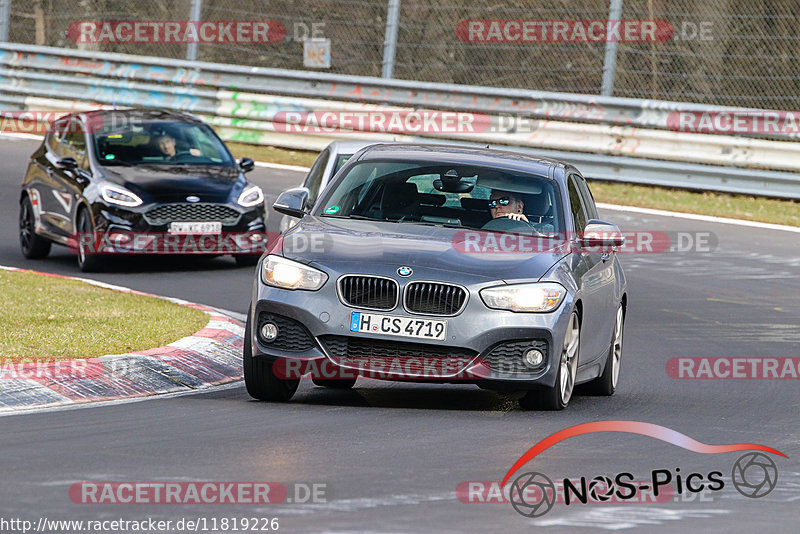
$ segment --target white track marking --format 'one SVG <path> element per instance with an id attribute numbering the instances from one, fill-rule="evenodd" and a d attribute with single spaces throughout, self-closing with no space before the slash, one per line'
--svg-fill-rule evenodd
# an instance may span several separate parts
<path id="1" fill-rule="evenodd" d="M 604 209 L 651 215 L 670 217 L 724 224 L 728 224 L 773 230 L 786 231 L 800 233 L 800 227 L 796 227 L 776 224 L 736 219 L 669 211 L 663 210 L 618 205 L 601 203 L 597 203 L 598 209 Z"/>
<path id="2" fill-rule="evenodd" d="M 255 161 L 255 166 L 260 167 L 294 171 L 307 173 L 311 169 L 308 167 L 293 165 L 282 164 L 267 162 Z"/>

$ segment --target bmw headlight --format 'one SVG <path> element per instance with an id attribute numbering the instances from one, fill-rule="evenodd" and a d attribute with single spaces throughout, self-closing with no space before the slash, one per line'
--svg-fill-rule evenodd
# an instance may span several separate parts
<path id="1" fill-rule="evenodd" d="M 132 192 L 121 186 L 110 184 L 102 184 L 100 187 L 101 196 L 107 203 L 128 207 L 135 207 L 140 205 L 143 203 L 142 199 Z"/>
<path id="2" fill-rule="evenodd" d="M 555 310 L 560 304 L 567 292 L 565 288 L 556 282 L 543 282 L 541 283 L 531 283 L 517 284 L 486 288 L 480 291 L 480 296 L 487 307 L 517 312 L 549 312 Z"/>
<path id="3" fill-rule="evenodd" d="M 269 255 L 263 260 L 262 275 L 262 279 L 265 284 L 276 287 L 287 289 L 297 289 L 314 291 L 319 289 L 324 285 L 328 278 L 327 274 L 323 272 L 303 264 L 279 256 Z"/>
<path id="4" fill-rule="evenodd" d="M 244 189 L 238 198 L 237 203 L 244 207 L 251 207 L 263 203 L 264 199 L 264 195 L 262 189 L 258 186 L 253 185 Z"/>

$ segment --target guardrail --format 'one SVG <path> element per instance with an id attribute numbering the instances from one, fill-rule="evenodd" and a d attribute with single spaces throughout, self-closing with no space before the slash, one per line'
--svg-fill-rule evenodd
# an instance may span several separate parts
<path id="1" fill-rule="evenodd" d="M 670 113 L 742 111 L 694 104 L 402 81 L 218 64 L 5 43 L 0 43 L 0 102 L 12 109 L 63 110 L 102 106 L 146 106 L 193 112 L 214 126 L 225 140 L 318 150 L 335 138 L 363 138 L 378 141 L 440 141 L 487 144 L 571 160 L 590 178 L 793 198 L 800 198 L 800 144 L 789 135 L 772 134 L 772 139 L 725 135 L 670 131 Z M 286 133 L 285 111 L 408 111 L 421 109 L 469 112 L 494 125 L 490 130 L 452 133 L 421 132 L 411 135 L 358 131 L 324 134 Z M 519 120 L 503 120 L 510 117 L 531 119 L 528 128 L 520 132 Z"/>

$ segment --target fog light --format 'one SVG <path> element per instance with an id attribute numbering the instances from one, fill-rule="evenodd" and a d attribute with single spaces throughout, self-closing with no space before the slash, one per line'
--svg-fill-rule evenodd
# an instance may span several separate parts
<path id="1" fill-rule="evenodd" d="M 111 233 L 109 237 L 111 241 L 116 243 L 127 244 L 131 239 L 129 235 L 122 233 Z"/>
<path id="2" fill-rule="evenodd" d="M 278 334 L 278 329 L 276 325 L 268 322 L 262 325 L 260 332 L 262 340 L 266 342 L 272 342 L 277 338 Z"/>
<path id="3" fill-rule="evenodd" d="M 523 360 L 526 365 L 530 367 L 538 367 L 543 362 L 544 356 L 542 352 L 536 349 L 530 349 L 525 352 L 523 356 Z"/>

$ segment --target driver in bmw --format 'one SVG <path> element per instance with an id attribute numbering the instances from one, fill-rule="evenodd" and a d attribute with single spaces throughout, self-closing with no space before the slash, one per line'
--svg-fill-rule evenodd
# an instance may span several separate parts
<path id="1" fill-rule="evenodd" d="M 515 193 L 501 190 L 493 189 L 488 204 L 492 218 L 495 219 L 505 217 L 512 220 L 529 222 L 528 218 L 523 214 L 524 204 L 522 200 Z"/>

